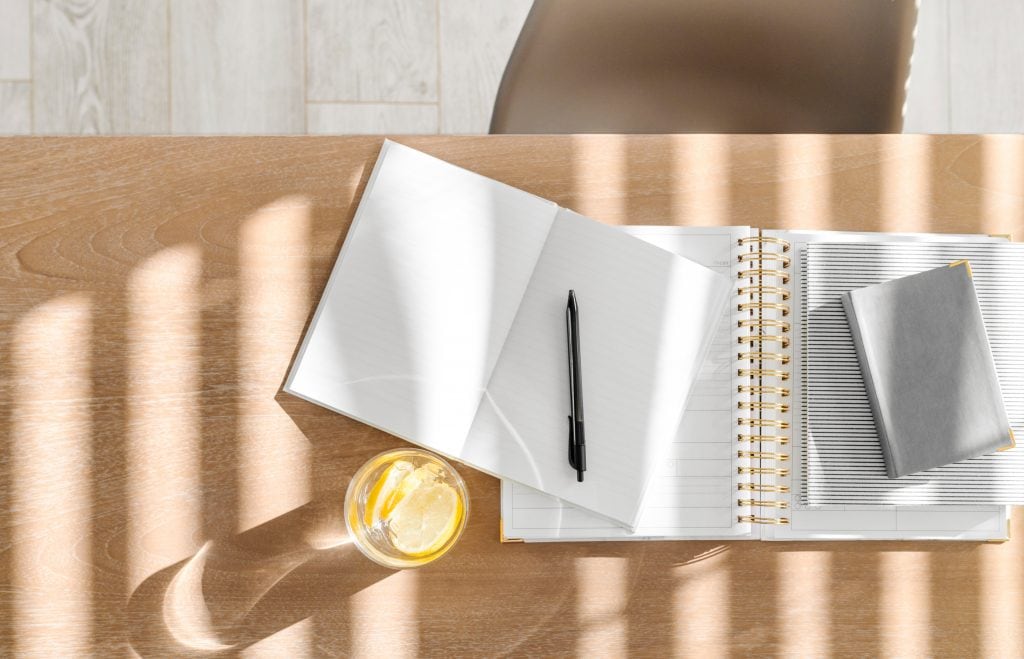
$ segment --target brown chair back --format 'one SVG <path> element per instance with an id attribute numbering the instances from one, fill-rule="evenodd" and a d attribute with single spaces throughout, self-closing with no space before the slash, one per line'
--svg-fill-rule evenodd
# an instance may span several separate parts
<path id="1" fill-rule="evenodd" d="M 598 132 L 637 133 L 705 132 L 814 133 L 883 133 L 900 131 L 916 13 L 914 0 L 535 0 L 503 77 L 492 118 L 491 133 L 575 133 Z"/>

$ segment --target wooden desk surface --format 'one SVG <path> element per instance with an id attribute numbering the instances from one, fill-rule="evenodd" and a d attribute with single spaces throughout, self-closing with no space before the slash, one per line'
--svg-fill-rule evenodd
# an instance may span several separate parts
<path id="1" fill-rule="evenodd" d="M 360 463 L 398 440 L 280 393 L 283 376 L 333 263 L 381 140 L 368 138 L 226 138 L 0 139 L 0 653 L 185 655 L 458 654 L 746 654 L 752 652 L 822 655 L 1022 655 L 1024 646 L 1024 538 L 1003 544 L 678 542 L 501 545 L 498 541 L 498 482 L 464 467 L 474 506 L 467 534 L 450 556 L 421 570 L 396 573 L 377 568 L 346 543 L 339 510 L 346 482 Z M 1024 137 L 823 136 L 525 137 L 415 137 L 400 141 L 611 223 L 727 225 L 797 228 L 1005 233 L 1024 235 Z"/>

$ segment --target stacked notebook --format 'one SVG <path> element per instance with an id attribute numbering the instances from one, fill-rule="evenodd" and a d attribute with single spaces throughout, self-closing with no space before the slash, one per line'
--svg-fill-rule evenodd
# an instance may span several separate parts
<path id="1" fill-rule="evenodd" d="M 502 478 L 502 538 L 511 541 L 646 539 L 1006 539 L 1009 504 L 1024 502 L 1024 449 L 1014 449 L 890 479 L 841 298 L 849 291 L 969 258 L 1010 426 L 1024 427 L 1024 338 L 1016 331 L 1024 313 L 1013 297 L 1024 280 L 1024 247 L 990 237 L 761 231 L 753 228 L 607 227 L 532 195 L 386 141 L 348 236 L 286 383 L 285 390 Z M 580 298 L 588 468 L 583 484 L 566 462 L 568 387 L 564 309 L 569 288 Z"/>

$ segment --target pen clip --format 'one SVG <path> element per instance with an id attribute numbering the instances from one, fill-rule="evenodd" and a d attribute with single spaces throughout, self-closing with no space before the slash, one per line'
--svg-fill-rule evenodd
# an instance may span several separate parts
<path id="1" fill-rule="evenodd" d="M 569 423 L 568 450 L 568 459 L 570 466 L 574 469 L 578 469 L 576 458 L 576 443 L 575 438 L 576 426 L 572 416 L 567 416 Z"/>

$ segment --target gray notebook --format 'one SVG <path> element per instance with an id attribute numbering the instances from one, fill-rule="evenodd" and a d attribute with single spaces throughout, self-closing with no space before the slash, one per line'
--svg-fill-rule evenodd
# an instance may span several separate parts
<path id="1" fill-rule="evenodd" d="M 890 479 L 990 453 L 1014 443 L 968 261 L 960 261 L 948 266 L 850 291 L 842 297 Z"/>

